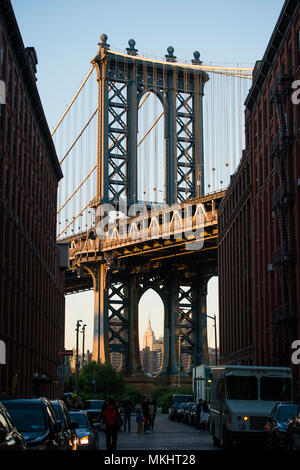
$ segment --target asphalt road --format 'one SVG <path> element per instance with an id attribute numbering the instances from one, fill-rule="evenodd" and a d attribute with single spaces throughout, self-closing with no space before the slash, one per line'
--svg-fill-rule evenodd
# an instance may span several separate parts
<path id="1" fill-rule="evenodd" d="M 205 450 L 218 450 L 213 446 L 212 437 L 209 433 L 201 431 L 192 426 L 170 420 L 167 414 L 156 415 L 153 434 L 136 434 L 137 425 L 134 414 L 131 419 L 131 432 L 119 431 L 118 438 L 117 450 Z M 101 432 L 100 439 L 100 449 L 105 450 L 105 435 Z"/>

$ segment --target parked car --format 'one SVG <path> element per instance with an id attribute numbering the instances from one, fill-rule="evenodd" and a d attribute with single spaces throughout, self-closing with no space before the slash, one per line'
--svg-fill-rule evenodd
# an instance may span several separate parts
<path id="1" fill-rule="evenodd" d="M 177 421 L 183 421 L 185 410 L 188 404 L 189 403 L 181 403 L 177 411 L 176 416 Z"/>
<path id="2" fill-rule="evenodd" d="M 8 411 L 10 416 L 18 431 L 22 433 L 26 443 L 28 450 L 64 450 L 64 438 L 62 432 L 62 425 L 61 421 L 57 419 L 55 412 L 50 402 L 47 398 L 39 398 L 37 399 L 19 399 L 3 400 L 2 402 Z"/>
<path id="3" fill-rule="evenodd" d="M 173 394 L 172 401 L 172 405 L 169 411 L 169 418 L 172 420 L 177 419 L 177 412 L 182 404 L 185 404 L 193 399 L 192 395 L 182 394 Z"/>
<path id="4" fill-rule="evenodd" d="M 185 409 L 183 418 L 183 422 L 186 424 L 190 424 L 190 414 L 195 403 L 191 402 L 189 403 L 188 403 Z"/>
<path id="5" fill-rule="evenodd" d="M 299 405 L 295 404 L 279 403 L 272 409 L 271 416 L 267 421 L 265 425 L 265 433 L 264 438 L 265 448 L 269 450 L 274 450 L 278 449 L 282 445 L 287 445 L 288 443 L 287 435 L 288 422 L 291 418 L 295 417 L 300 410 Z"/>
<path id="6" fill-rule="evenodd" d="M 60 420 L 62 424 L 62 431 L 64 438 L 64 446 L 65 450 L 77 450 L 77 444 L 76 427 L 72 421 L 69 412 L 65 403 L 61 400 L 51 400 L 51 403 L 55 411 L 58 420 Z"/>
<path id="7" fill-rule="evenodd" d="M 70 411 L 70 417 L 74 425 L 76 425 L 76 432 L 78 443 L 77 450 L 95 450 L 99 447 L 96 443 L 96 438 L 91 425 L 88 418 L 86 411 L 81 410 L 79 411 Z"/>
<path id="8" fill-rule="evenodd" d="M 300 450 L 300 414 L 299 410 L 297 410 L 297 414 L 288 421 L 287 432 L 287 445 L 289 450 Z"/>
<path id="9" fill-rule="evenodd" d="M 89 421 L 92 428 L 93 429 L 97 431 L 99 429 L 102 416 L 102 411 L 100 410 L 88 409 L 83 411 L 87 412 L 86 413 Z"/>
<path id="10" fill-rule="evenodd" d="M 27 448 L 23 436 L 17 429 L 11 419 L 11 418 L 4 405 L 0 403 L 0 450 L 26 450 Z"/>

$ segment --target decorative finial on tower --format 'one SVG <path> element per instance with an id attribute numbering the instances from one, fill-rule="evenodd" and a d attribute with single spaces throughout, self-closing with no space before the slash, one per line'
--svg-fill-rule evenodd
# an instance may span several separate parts
<path id="1" fill-rule="evenodd" d="M 102 34 L 100 37 L 100 40 L 101 42 L 97 44 L 100 46 L 100 49 L 103 49 L 105 52 L 108 48 L 109 50 L 110 45 L 108 44 L 107 43 L 108 36 L 106 34 Z"/>
<path id="2" fill-rule="evenodd" d="M 196 65 L 201 65 L 202 63 L 202 61 L 200 61 L 200 53 L 199 51 L 195 51 L 193 54 L 194 58 L 191 62 Z"/>
<path id="3" fill-rule="evenodd" d="M 138 51 L 139 50 L 135 49 L 135 45 L 136 43 L 134 39 L 130 39 L 128 42 L 129 46 L 129 48 L 126 48 L 128 56 L 129 55 L 131 55 L 136 56 Z"/>
<path id="4" fill-rule="evenodd" d="M 171 62 L 176 62 L 176 56 L 174 56 L 174 48 L 171 46 L 170 45 L 167 49 L 168 55 L 165 55 L 166 61 Z"/>

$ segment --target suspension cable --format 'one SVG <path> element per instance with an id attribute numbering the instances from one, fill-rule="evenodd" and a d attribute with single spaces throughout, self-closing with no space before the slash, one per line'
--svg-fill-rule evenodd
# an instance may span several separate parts
<path id="1" fill-rule="evenodd" d="M 59 163 L 62 164 L 65 159 L 68 155 L 77 142 L 84 132 L 96 114 L 98 110 L 98 108 L 96 108 L 90 117 L 85 125 L 80 132 L 71 145 L 71 146 L 67 151 L 66 153 L 60 161 Z"/>
<path id="2" fill-rule="evenodd" d="M 59 238 L 63 232 L 67 230 L 75 221 L 89 206 L 90 205 L 90 201 L 77 215 L 76 217 L 73 217 L 73 220 L 58 234 L 57 238 Z"/>
<path id="3" fill-rule="evenodd" d="M 56 131 L 63 120 L 73 104 L 77 97 L 87 81 L 94 69 L 94 66 L 93 66 L 85 78 L 77 92 L 72 100 L 68 106 L 64 113 L 55 127 L 51 134 L 52 137 Z"/>

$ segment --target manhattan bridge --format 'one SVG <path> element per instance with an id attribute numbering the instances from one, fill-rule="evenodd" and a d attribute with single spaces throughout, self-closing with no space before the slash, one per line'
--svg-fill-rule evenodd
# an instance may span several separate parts
<path id="1" fill-rule="evenodd" d="M 93 361 L 101 362 L 118 361 L 118 366 L 129 378 L 142 377 L 138 331 L 138 306 L 143 293 L 152 288 L 160 297 L 164 306 L 164 326 L 163 355 L 159 378 L 167 383 L 179 374 L 188 380 L 193 366 L 208 362 L 206 301 L 208 280 L 217 273 L 218 208 L 230 179 L 242 157 L 243 139 L 243 102 L 251 85 L 252 67 L 203 64 L 196 50 L 190 63 L 178 60 L 173 47 L 169 46 L 163 59 L 151 59 L 140 54 L 133 39 L 129 40 L 126 52 L 112 50 L 106 35 L 102 33 L 97 54 L 91 61 L 92 67 L 52 133 L 64 176 L 59 188 L 57 216 L 57 242 L 68 242 L 70 247 L 70 265 L 66 273 L 65 294 L 71 294 L 93 289 L 94 295 Z"/>

